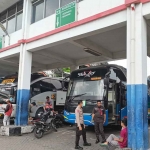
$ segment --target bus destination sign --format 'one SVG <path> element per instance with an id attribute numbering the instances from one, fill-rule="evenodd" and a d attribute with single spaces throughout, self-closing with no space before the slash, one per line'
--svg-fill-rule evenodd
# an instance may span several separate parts
<path id="1" fill-rule="evenodd" d="M 90 77 L 94 75 L 95 73 L 95 71 L 91 72 L 93 71 L 83 71 L 85 72 L 78 73 L 78 77 Z"/>

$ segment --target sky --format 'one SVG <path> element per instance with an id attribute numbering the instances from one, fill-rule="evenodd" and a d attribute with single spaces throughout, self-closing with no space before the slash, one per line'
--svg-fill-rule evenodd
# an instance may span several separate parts
<path id="1" fill-rule="evenodd" d="M 116 64 L 124 67 L 127 68 L 127 60 L 125 58 L 124 60 L 120 60 L 108 62 L 110 64 Z M 150 58 L 148 56 L 147 58 L 147 76 L 149 76 L 150 74 Z"/>

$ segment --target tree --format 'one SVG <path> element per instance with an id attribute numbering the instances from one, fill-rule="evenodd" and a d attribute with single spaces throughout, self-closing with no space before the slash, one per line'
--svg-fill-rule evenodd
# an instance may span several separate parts
<path id="1" fill-rule="evenodd" d="M 65 73 L 70 73 L 70 67 L 66 67 L 68 68 L 64 68 L 62 69 L 64 73 L 67 72 Z"/>

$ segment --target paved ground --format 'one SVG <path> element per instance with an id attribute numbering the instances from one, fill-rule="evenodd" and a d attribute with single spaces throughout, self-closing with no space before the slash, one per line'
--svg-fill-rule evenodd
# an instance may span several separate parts
<path id="1" fill-rule="evenodd" d="M 34 133 L 24 135 L 22 136 L 10 137 L 4 136 L 0 136 L 0 143 L 1 147 L 0 149 L 5 150 L 45 150 L 74 150 L 75 132 L 75 127 L 66 126 L 64 127 L 59 129 L 58 132 L 53 132 L 53 131 L 45 135 L 44 136 L 42 139 L 36 139 L 33 134 Z M 106 148 L 101 148 L 98 143 L 96 146 L 95 141 L 95 137 L 94 130 L 92 129 L 87 129 L 87 136 L 88 142 L 92 143 L 92 146 L 90 147 L 84 147 L 84 150 L 103 150 Z M 118 130 L 112 131 L 112 129 L 106 129 L 105 131 L 107 136 L 111 133 L 113 133 L 117 135 L 119 135 L 119 131 Z M 83 145 L 82 138 L 80 141 L 80 145 Z"/>

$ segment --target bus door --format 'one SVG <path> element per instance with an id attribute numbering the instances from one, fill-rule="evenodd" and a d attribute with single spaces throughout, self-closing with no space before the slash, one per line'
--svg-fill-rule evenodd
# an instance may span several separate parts
<path id="1" fill-rule="evenodd" d="M 120 112 L 119 112 L 120 114 L 120 118 L 121 120 L 125 117 L 127 116 L 127 107 L 126 94 L 126 86 L 122 83 L 124 82 L 120 82 L 119 86 L 120 86 L 119 102 L 120 104 Z"/>
<path id="2" fill-rule="evenodd" d="M 119 121 L 124 118 L 127 114 L 127 110 L 126 95 L 126 90 L 125 85 L 121 82 L 117 83 L 116 84 L 116 91 L 115 89 L 116 93 L 116 116 L 115 114 L 116 120 L 116 124 L 118 124 L 118 120 Z"/>
<path id="3" fill-rule="evenodd" d="M 116 104 L 115 89 L 115 82 L 111 82 L 111 80 L 109 84 L 108 97 L 108 117 L 109 123 L 113 123 L 115 121 L 114 114 L 115 116 Z"/>

